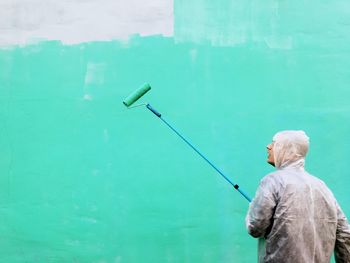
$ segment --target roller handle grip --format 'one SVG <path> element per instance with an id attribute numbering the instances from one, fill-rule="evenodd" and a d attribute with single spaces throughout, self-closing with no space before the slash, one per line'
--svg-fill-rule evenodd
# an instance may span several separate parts
<path id="1" fill-rule="evenodd" d="M 158 117 L 161 117 L 161 114 L 156 110 L 149 104 L 147 104 L 146 107 Z"/>

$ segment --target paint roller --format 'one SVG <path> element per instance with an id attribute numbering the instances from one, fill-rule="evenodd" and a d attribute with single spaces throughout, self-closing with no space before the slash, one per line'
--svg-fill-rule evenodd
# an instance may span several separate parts
<path id="1" fill-rule="evenodd" d="M 196 152 L 213 168 L 229 183 L 244 197 L 250 202 L 251 202 L 251 198 L 239 187 L 239 185 L 234 183 L 217 168 L 210 160 L 206 157 L 191 143 L 183 136 L 171 125 L 162 117 L 160 113 L 156 110 L 148 103 L 141 104 L 134 106 L 132 106 L 133 104 L 150 90 L 151 90 L 151 86 L 147 83 L 146 83 L 132 93 L 126 98 L 124 99 L 123 104 L 129 109 L 136 107 L 142 106 L 146 106 L 147 110 L 148 109 L 159 118 L 173 131 L 189 146 Z"/>

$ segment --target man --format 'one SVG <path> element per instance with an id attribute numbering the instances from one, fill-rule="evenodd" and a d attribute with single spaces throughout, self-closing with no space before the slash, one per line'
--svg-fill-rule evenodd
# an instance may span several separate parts
<path id="1" fill-rule="evenodd" d="M 305 157 L 309 146 L 309 139 L 303 131 L 282 131 L 275 135 L 271 144 L 267 145 L 268 153 L 268 158 L 267 162 L 276 167 L 276 171 L 264 177 L 261 181 L 254 198 L 250 205 L 246 220 L 246 224 L 249 234 L 255 237 L 259 237 L 259 262 L 273 263 L 329 263 L 334 249 L 336 262 L 350 263 L 350 225 L 332 193 L 321 180 L 311 175 L 304 170 Z"/>

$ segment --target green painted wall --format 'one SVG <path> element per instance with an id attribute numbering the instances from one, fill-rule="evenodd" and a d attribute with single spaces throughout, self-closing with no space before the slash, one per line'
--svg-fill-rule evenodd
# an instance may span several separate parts
<path id="1" fill-rule="evenodd" d="M 162 113 L 165 119 L 175 126 L 233 180 L 253 196 L 260 179 L 273 169 L 266 164 L 266 146 L 275 132 L 284 129 L 304 129 L 311 138 L 311 147 L 307 162 L 307 169 L 325 181 L 334 192 L 346 214 L 350 215 L 348 187 L 349 180 L 348 161 L 350 154 L 350 88 L 350 39 L 349 22 L 350 5 L 345 1 L 298 2 L 286 1 L 269 1 L 270 6 L 254 1 L 237 1 L 234 6 L 227 1 L 212 2 L 202 0 L 187 4 L 183 1 L 175 1 L 175 38 L 133 36 L 128 44 L 116 42 L 96 42 L 64 47 L 60 42 L 43 42 L 33 45 L 0 50 L 0 262 L 207 262 L 256 262 L 256 240 L 247 235 L 244 224 L 248 203 L 208 165 L 145 108 L 127 110 L 121 103 L 125 96 L 147 80 L 154 88 L 144 98 Z M 242 25 L 236 32 L 235 25 Z"/>

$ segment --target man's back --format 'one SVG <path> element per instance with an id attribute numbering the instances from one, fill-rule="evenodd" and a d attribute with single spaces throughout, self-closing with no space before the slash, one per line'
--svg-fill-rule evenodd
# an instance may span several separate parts
<path id="1" fill-rule="evenodd" d="M 310 175 L 302 169 L 285 169 L 276 172 L 267 176 L 266 180 L 271 180 L 270 184 L 274 185 L 275 196 L 277 203 L 273 217 L 271 230 L 266 234 L 266 251 L 265 262 L 319 262 L 317 263 L 329 262 L 335 245 L 337 224 L 337 206 L 336 201 L 331 192 L 322 181 Z"/>

